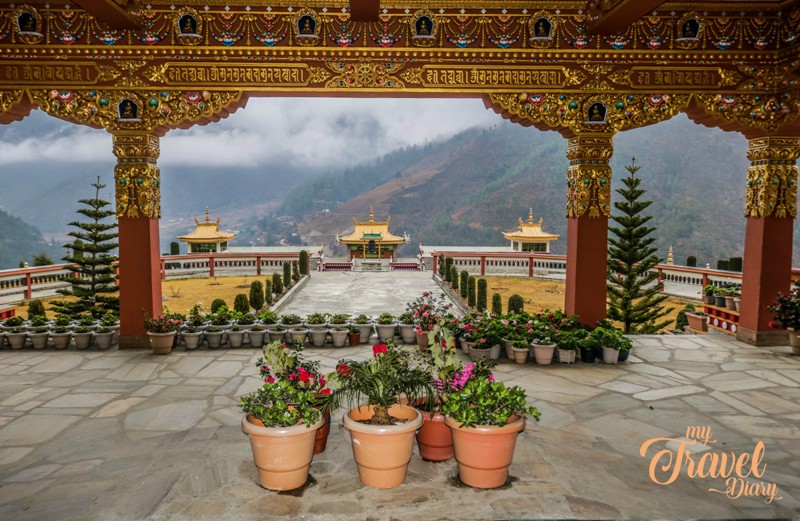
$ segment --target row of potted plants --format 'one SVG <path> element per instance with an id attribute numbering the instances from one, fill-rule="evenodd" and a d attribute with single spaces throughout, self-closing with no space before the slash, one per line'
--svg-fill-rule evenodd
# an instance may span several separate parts
<path id="1" fill-rule="evenodd" d="M 315 445 L 320 449 L 318 429 L 322 429 L 331 410 L 344 406 L 348 408 L 343 419 L 344 427 L 349 431 L 360 480 L 369 487 L 388 488 L 403 484 L 416 437 L 423 460 L 442 461 L 456 457 L 461 481 L 477 488 L 496 488 L 506 482 L 517 436 L 524 428 L 526 416 L 539 420 L 539 411 L 528 404 L 524 390 L 495 381 L 491 371 L 492 363 L 485 360 L 463 365 L 456 356 L 454 339 L 446 328 L 435 325 L 430 338 L 438 338 L 424 350 L 403 350 L 390 343 L 373 345 L 373 357 L 363 361 L 340 360 L 333 372 L 322 376 L 317 365 L 303 360 L 301 352 L 275 342 L 264 348 L 265 358 L 258 363 L 263 383 L 257 391 L 241 398 L 240 404 L 245 414 L 241 427 L 249 436 L 260 483 L 268 489 L 285 490 L 301 487 L 306 481 Z M 290 445 L 296 448 L 296 452 L 286 453 Z"/>
<path id="2" fill-rule="evenodd" d="M 29 345 L 35 349 L 43 349 L 51 346 L 56 349 L 66 349 L 73 341 L 77 349 L 86 349 L 93 345 L 99 349 L 107 349 L 118 339 L 119 323 L 117 316 L 109 313 L 99 319 L 95 319 L 89 315 L 80 316 L 76 319 L 65 315 L 58 315 L 52 320 L 48 320 L 44 315 L 36 315 L 27 320 L 18 316 L 10 318 L 3 322 L 0 332 L 0 348 L 6 343 L 13 349 L 21 349 Z"/>
<path id="3" fill-rule="evenodd" d="M 708 284 L 704 286 L 702 299 L 704 304 L 712 305 L 736 311 L 739 311 L 741 302 L 740 285 L 719 286 L 719 285 Z"/>

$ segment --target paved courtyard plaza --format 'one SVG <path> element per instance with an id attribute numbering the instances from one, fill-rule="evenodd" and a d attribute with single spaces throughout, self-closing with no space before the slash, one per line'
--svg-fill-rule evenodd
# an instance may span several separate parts
<path id="1" fill-rule="evenodd" d="M 501 361 L 494 372 L 499 380 L 524 387 L 543 416 L 520 434 L 508 484 L 497 490 L 475 490 L 458 483 L 456 462 L 425 463 L 414 450 L 405 485 L 387 491 L 360 485 L 347 432 L 341 425 L 342 409 L 335 412 L 326 452 L 313 458 L 308 485 L 297 491 L 280 494 L 259 487 L 248 440 L 241 430 L 238 397 L 260 385 L 255 364 L 261 350 L 248 348 L 186 351 L 180 346 L 168 356 L 155 356 L 144 350 L 79 351 L 0 351 L 0 520 L 208 520 L 303 519 L 317 520 L 506 519 L 720 519 L 769 518 L 798 519 L 800 505 L 800 357 L 791 357 L 789 347 L 756 348 L 722 335 L 699 336 L 637 336 L 629 362 L 617 365 L 587 364 L 539 366 Z M 757 456 L 759 441 L 764 446 L 757 477 L 743 464 L 744 488 L 756 497 L 727 498 L 725 478 L 688 476 L 685 467 L 671 484 L 659 485 L 650 480 L 650 465 L 660 452 L 654 476 L 663 482 L 671 471 L 660 469 L 685 446 L 697 463 L 704 454 Z M 336 288 L 325 298 L 325 277 L 314 276 L 284 311 L 306 313 L 327 297 L 318 310 L 360 311 L 346 304 L 369 301 L 376 282 L 368 289 L 354 282 L 388 274 L 329 279 Z M 330 372 L 341 357 L 361 359 L 371 356 L 370 344 L 354 348 L 306 348 L 306 354 Z M 436 288 L 428 273 L 406 295 L 382 295 L 401 301 L 401 309 L 369 303 L 377 311 L 399 312 L 423 287 Z M 709 442 L 686 445 L 687 433 Z M 688 433 L 687 427 L 707 427 L 711 431 Z M 640 447 L 654 438 L 643 458 Z M 768 503 L 762 494 L 775 495 Z"/>

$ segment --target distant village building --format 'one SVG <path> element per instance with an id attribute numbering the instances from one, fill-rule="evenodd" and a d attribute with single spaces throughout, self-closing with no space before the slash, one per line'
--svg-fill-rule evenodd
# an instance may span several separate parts
<path id="1" fill-rule="evenodd" d="M 337 236 L 337 242 L 346 245 L 348 252 L 348 259 L 383 259 L 396 260 L 396 250 L 398 246 L 409 241 L 409 236 L 405 233 L 400 237 L 389 232 L 390 217 L 385 221 L 374 221 L 374 210 L 370 207 L 369 220 L 361 222 L 353 218 L 354 231 L 350 234 Z"/>
<path id="2" fill-rule="evenodd" d="M 529 214 L 529 218 L 527 223 L 523 222 L 522 218 L 519 219 L 519 229 L 503 233 L 504 237 L 511 242 L 511 249 L 514 251 L 544 253 L 550 253 L 550 242 L 558 239 L 559 235 L 545 233 L 542 229 L 543 218 L 535 223 L 533 219 L 533 212 L 531 207 Z"/>
<path id="3" fill-rule="evenodd" d="M 205 222 L 201 222 L 195 218 L 196 227 L 194 231 L 186 235 L 176 237 L 181 241 L 187 243 L 189 253 L 219 253 L 228 251 L 228 242 L 237 235 L 235 232 L 227 232 L 219 230 L 220 217 L 213 222 L 210 220 L 209 209 L 206 207 L 205 216 Z"/>

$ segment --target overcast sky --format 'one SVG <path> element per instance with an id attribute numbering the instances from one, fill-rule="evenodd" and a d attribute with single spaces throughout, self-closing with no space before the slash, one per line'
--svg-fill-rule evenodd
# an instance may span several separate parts
<path id="1" fill-rule="evenodd" d="M 160 165 L 250 167 L 275 159 L 306 167 L 350 165 L 384 154 L 401 146 L 426 143 L 475 126 L 492 126 L 503 121 L 498 115 L 485 109 L 480 99 L 384 99 L 310 98 L 251 98 L 246 106 L 220 122 L 203 127 L 171 131 L 161 141 Z M 22 122 L 0 127 L 0 166 L 40 162 L 83 163 L 112 161 L 110 137 L 106 132 L 68 124 L 35 111 Z"/>

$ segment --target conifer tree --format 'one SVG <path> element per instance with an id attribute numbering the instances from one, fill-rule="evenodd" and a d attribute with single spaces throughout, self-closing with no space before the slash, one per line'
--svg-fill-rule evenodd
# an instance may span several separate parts
<path id="1" fill-rule="evenodd" d="M 673 309 L 665 307 L 661 304 L 667 299 L 667 295 L 660 293 L 664 284 L 657 281 L 659 275 L 651 269 L 664 260 L 655 255 L 657 250 L 653 245 L 655 238 L 652 234 L 657 228 L 646 225 L 653 217 L 642 214 L 653 202 L 641 198 L 647 192 L 640 187 L 641 179 L 636 177 L 636 173 L 640 168 L 633 157 L 631 164 L 625 167 L 629 175 L 621 180 L 625 187 L 615 190 L 624 200 L 615 202 L 613 206 L 619 212 L 610 218 L 618 226 L 610 226 L 608 272 L 607 283 L 609 301 L 608 318 L 622 322 L 626 333 L 654 333 L 668 325 L 670 320 L 658 321 Z"/>
<path id="2" fill-rule="evenodd" d="M 100 198 L 100 191 L 107 185 L 101 184 L 98 176 L 97 182 L 92 184 L 95 189 L 95 197 L 91 199 L 82 199 L 78 202 L 86 207 L 79 208 L 76 212 L 87 218 L 88 222 L 75 221 L 68 224 L 78 229 L 67 234 L 76 239 L 72 244 L 63 245 L 72 253 L 62 258 L 65 262 L 76 264 L 77 277 L 66 279 L 72 287 L 58 290 L 59 294 L 76 298 L 53 302 L 52 306 L 53 312 L 74 315 L 90 312 L 96 319 L 109 312 L 118 314 L 119 308 L 118 287 L 115 283 L 117 278 L 113 264 L 117 259 L 111 252 L 119 246 L 115 239 L 118 237 L 116 220 L 109 222 L 105 220 L 115 215 L 113 210 L 106 209 L 111 203 Z"/>

